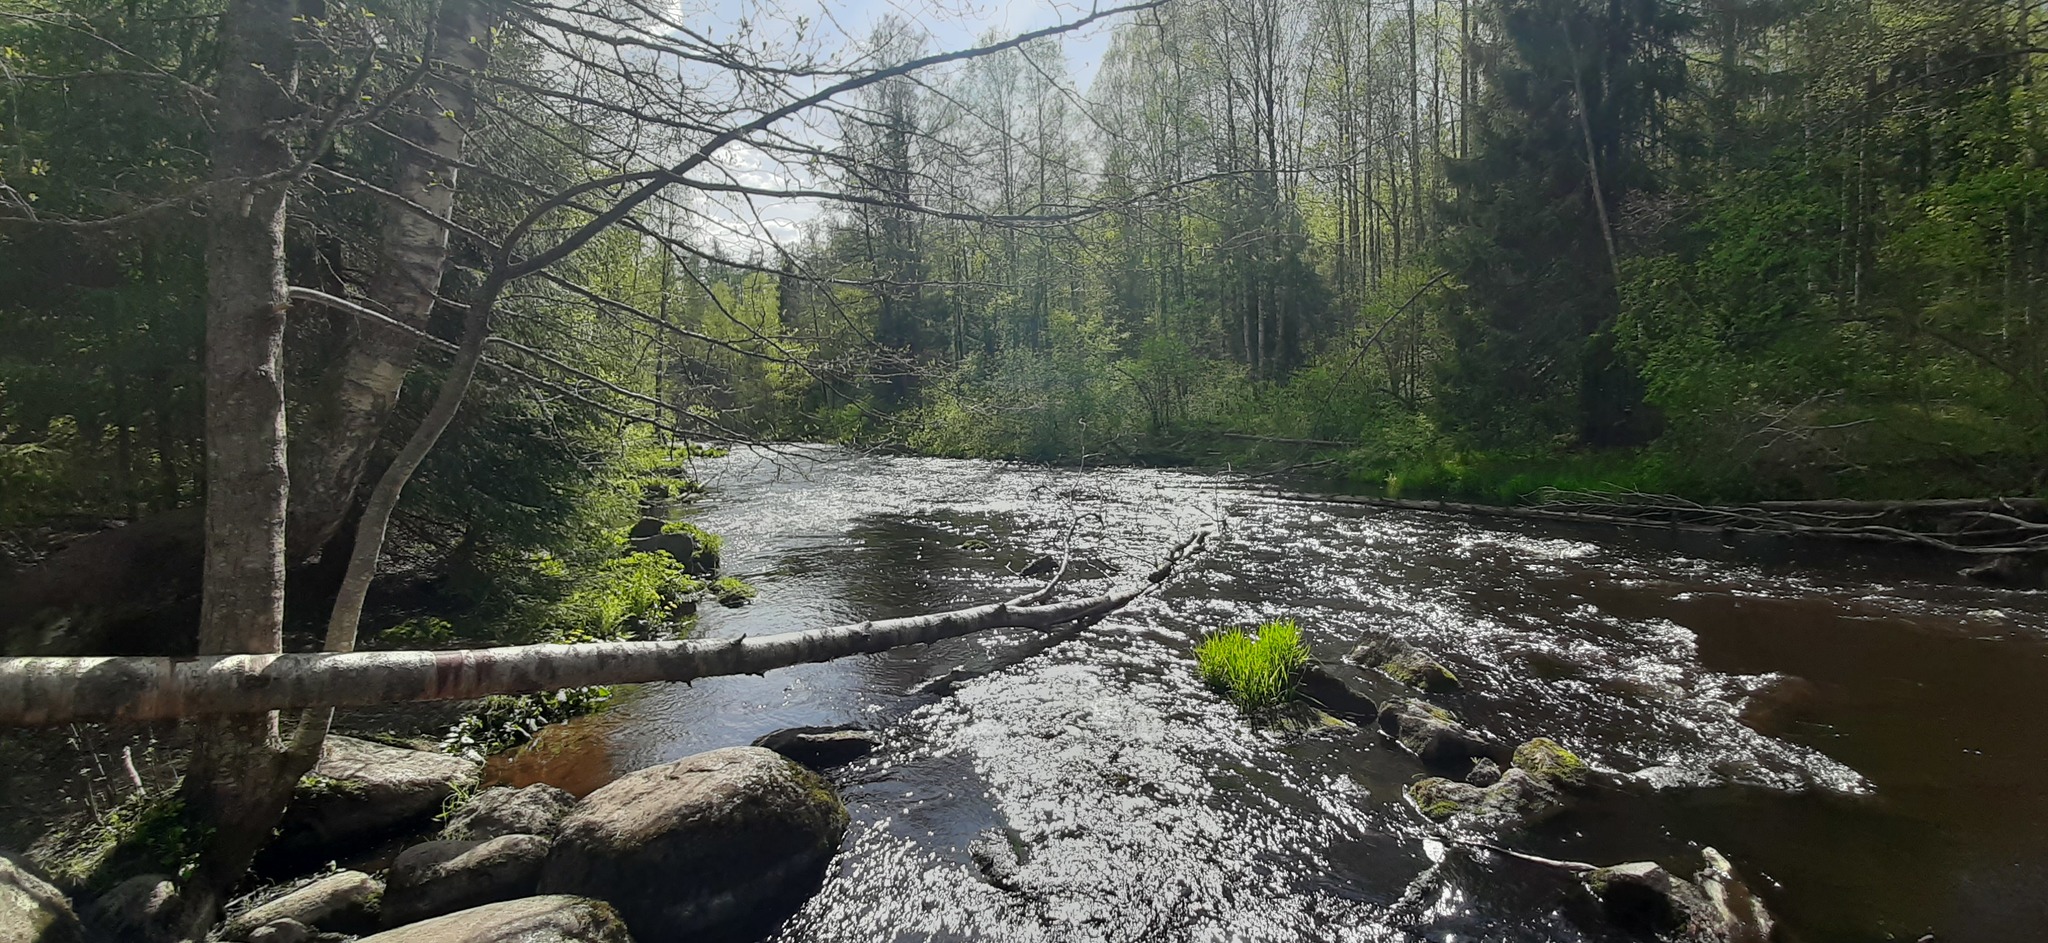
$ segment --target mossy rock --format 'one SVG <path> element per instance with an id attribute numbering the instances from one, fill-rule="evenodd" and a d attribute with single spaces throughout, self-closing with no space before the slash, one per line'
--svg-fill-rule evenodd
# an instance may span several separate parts
<path id="1" fill-rule="evenodd" d="M 1367 633 L 1364 639 L 1345 659 L 1352 664 L 1376 669 L 1398 683 L 1430 693 L 1443 693 L 1459 689 L 1461 684 L 1455 674 L 1428 653 L 1400 638 L 1382 633 Z"/>
<path id="2" fill-rule="evenodd" d="M 1459 819 L 1468 823 L 1503 828 L 1519 828 L 1548 818 L 1564 809 L 1564 800 L 1554 787 L 1518 769 L 1511 769 L 1492 785 L 1483 787 L 1440 777 L 1425 779 L 1409 786 L 1408 795 L 1423 816 L 1439 823 Z"/>
<path id="3" fill-rule="evenodd" d="M 758 591 L 750 585 L 736 577 L 728 577 L 717 578 L 709 586 L 709 591 L 720 604 L 729 608 L 736 608 L 747 604 L 757 597 Z"/>
<path id="4" fill-rule="evenodd" d="M 1551 739 L 1538 736 L 1515 749 L 1512 760 L 1514 766 L 1541 780 L 1568 787 L 1581 788 L 1590 783 L 1590 770 L 1580 758 Z"/>

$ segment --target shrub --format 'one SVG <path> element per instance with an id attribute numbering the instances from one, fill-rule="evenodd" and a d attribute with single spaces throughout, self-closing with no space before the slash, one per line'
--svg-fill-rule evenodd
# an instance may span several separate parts
<path id="1" fill-rule="evenodd" d="M 1247 710 L 1262 710 L 1276 707 L 1295 697 L 1300 672 L 1307 666 L 1309 656 L 1298 626 L 1291 620 L 1278 620 L 1260 626 L 1255 637 L 1239 629 L 1228 629 L 1205 638 L 1195 649 L 1198 672 L 1204 682 Z"/>

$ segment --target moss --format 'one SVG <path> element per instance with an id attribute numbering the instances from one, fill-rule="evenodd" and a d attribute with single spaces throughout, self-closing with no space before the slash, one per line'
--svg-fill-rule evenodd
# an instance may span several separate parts
<path id="1" fill-rule="evenodd" d="M 154 873 L 173 874 L 180 882 L 189 878 L 198 864 L 199 854 L 212 832 L 193 827 L 186 819 L 182 800 L 171 792 L 141 792 L 130 796 L 98 819 L 70 829 L 55 829 L 41 841 L 33 856 L 56 883 L 78 891 L 96 893 L 137 874 Z"/>
<path id="2" fill-rule="evenodd" d="M 366 792 L 361 784 L 353 781 L 338 779 L 315 773 L 309 773 L 301 777 L 294 794 L 300 798 L 313 798 L 344 797 L 359 798 Z"/>
<path id="3" fill-rule="evenodd" d="M 959 549 L 970 552 L 986 552 L 992 550 L 992 546 L 988 541 L 979 539 L 969 539 L 964 541 L 959 545 Z"/>
<path id="4" fill-rule="evenodd" d="M 1423 816 L 1434 821 L 1443 821 L 1467 811 L 1467 804 L 1452 797 L 1461 784 L 1439 777 L 1432 777 L 1413 784 L 1408 789 L 1408 796 Z"/>
<path id="5" fill-rule="evenodd" d="M 710 591 L 719 603 L 728 607 L 736 607 L 744 605 L 758 595 L 758 591 L 750 585 L 736 577 L 727 576 L 716 579 L 709 586 Z"/>
<path id="6" fill-rule="evenodd" d="M 1516 748 L 1512 761 L 1514 766 L 1539 779 L 1583 786 L 1589 779 L 1589 770 L 1585 763 L 1574 754 L 1549 738 L 1537 737 Z"/>

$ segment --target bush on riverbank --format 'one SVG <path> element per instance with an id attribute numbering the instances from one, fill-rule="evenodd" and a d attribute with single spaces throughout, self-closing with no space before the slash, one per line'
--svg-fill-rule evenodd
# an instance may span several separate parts
<path id="1" fill-rule="evenodd" d="M 1277 620 L 1260 626 L 1255 637 L 1239 629 L 1227 629 L 1205 638 L 1195 649 L 1198 674 L 1205 683 L 1248 711 L 1271 709 L 1292 700 L 1298 689 L 1300 674 L 1308 665 L 1309 654 L 1298 626 L 1291 620 Z"/>

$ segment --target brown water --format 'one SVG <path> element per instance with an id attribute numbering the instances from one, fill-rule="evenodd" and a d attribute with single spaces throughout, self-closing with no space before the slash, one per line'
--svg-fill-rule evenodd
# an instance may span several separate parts
<path id="1" fill-rule="evenodd" d="M 1930 931 L 1949 943 L 2048 939 L 2048 595 L 1967 587 L 1937 562 L 1808 545 L 1695 543 L 1602 530 L 1574 531 L 1271 499 L 1225 477 L 1155 469 L 1079 471 L 796 449 L 702 462 L 713 495 L 696 521 L 727 536 L 727 564 L 762 590 L 753 606 L 704 616 L 706 635 L 759 634 L 987 601 L 1025 588 L 1008 570 L 1055 548 L 1074 519 L 1079 589 L 1144 572 L 1162 547 L 1200 523 L 1221 522 L 1225 544 L 1167 590 L 1054 649 L 1002 667 L 1029 638 L 1014 632 L 742 678 L 643 687 L 593 724 L 553 762 L 587 782 L 794 725 L 862 722 L 884 732 L 887 748 L 837 776 L 855 821 L 822 891 L 773 938 L 778 941 L 1609 940 L 1554 873 L 1441 845 L 1399 797 L 1418 763 L 1367 730 L 1294 738 L 1255 726 L 1196 684 L 1189 650 L 1205 631 L 1282 616 L 1299 619 L 1320 656 L 1339 657 L 1366 627 L 1393 630 L 1438 653 L 1468 685 L 1439 702 L 1507 742 L 1548 734 L 1629 783 L 1510 843 L 1539 854 L 1606 863 L 1654 858 L 1690 874 L 1703 844 L 1726 852 L 1778 914 L 1787 940 L 1913 940 Z M 998 888 L 969 857 L 976 840 L 1008 844 L 1022 861 Z M 961 667 L 998 669 L 943 695 L 914 693 L 919 683 Z"/>

